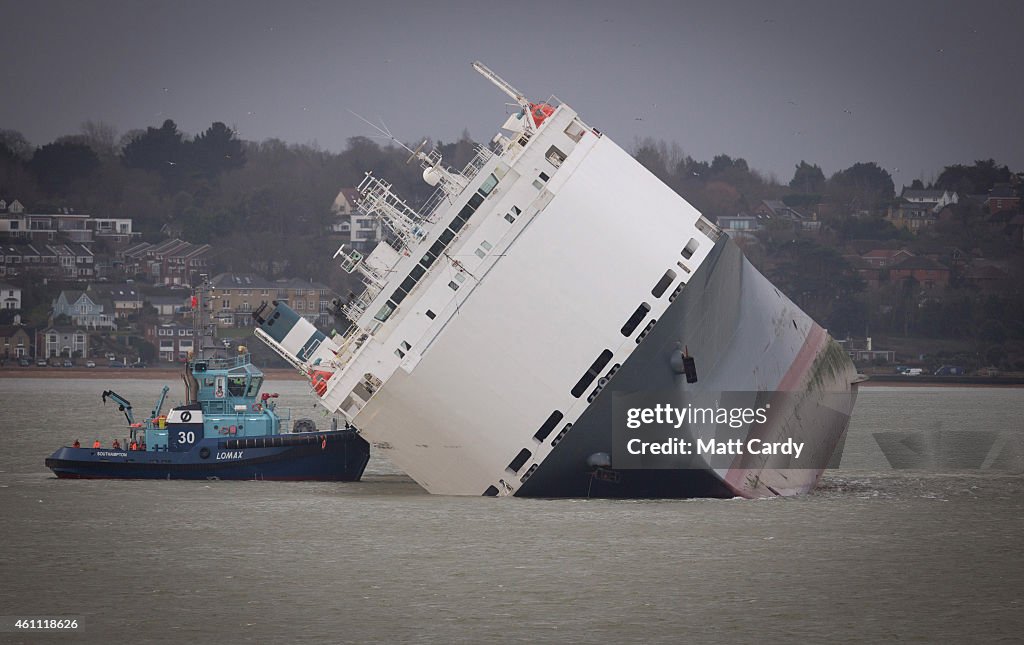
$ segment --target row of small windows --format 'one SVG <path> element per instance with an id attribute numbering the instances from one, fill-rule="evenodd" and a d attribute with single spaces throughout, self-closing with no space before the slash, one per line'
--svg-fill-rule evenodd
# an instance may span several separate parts
<path id="1" fill-rule="evenodd" d="M 478 190 L 468 201 L 466 205 L 455 217 L 417 264 L 413 268 L 407 277 L 392 294 L 390 299 L 382 307 L 375 316 L 376 320 L 383 322 L 387 320 L 397 307 L 443 253 L 476 210 L 493 190 L 499 182 L 495 174 L 490 174 Z M 457 289 L 458 285 L 449 284 L 453 289 Z M 461 273 L 456 278 L 461 277 L 460 284 L 464 277 Z"/>
<path id="2" fill-rule="evenodd" d="M 604 349 L 570 392 L 574 398 L 580 398 L 609 363 L 613 356 L 612 350 Z M 620 331 L 624 337 L 630 337 L 651 311 L 651 306 L 643 301 L 628 319 Z M 534 440 L 541 442 L 545 441 L 564 418 L 564 413 L 555 409 L 533 436 Z M 650 291 L 655 298 L 660 298 L 674 282 L 678 274 L 669 268 Z M 522 449 L 507 467 L 509 471 L 517 473 L 532 455 L 528 449 Z M 697 241 L 692 237 L 680 254 L 686 259 L 690 259 L 698 247 Z M 588 398 L 588 403 L 593 401 L 599 391 L 621 365 L 616 364 L 599 383 L 599 387 Z M 637 345 L 646 337 L 656 323 L 656 319 L 651 319 L 636 340 Z M 568 422 L 550 444 L 556 446 L 573 425 Z M 670 301 L 676 298 L 684 285 L 680 284 L 671 294 Z M 484 495 L 496 495 L 499 491 L 493 486 L 486 491 Z M 690 269 L 679 263 L 688 274 Z M 532 473 L 528 472 L 523 478 L 523 482 Z M 514 218 L 505 217 L 512 223 Z"/>

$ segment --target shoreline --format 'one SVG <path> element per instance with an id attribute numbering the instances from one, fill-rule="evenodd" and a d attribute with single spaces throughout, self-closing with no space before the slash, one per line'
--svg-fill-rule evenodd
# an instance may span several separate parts
<path id="1" fill-rule="evenodd" d="M 169 367 L 119 368 L 99 367 L 95 368 L 77 367 L 68 368 L 60 367 L 15 367 L 0 368 L 0 379 L 45 379 L 82 378 L 98 380 L 109 379 L 125 380 L 130 379 L 139 380 L 178 379 L 182 373 L 181 368 Z M 260 368 L 267 380 L 278 381 L 282 380 L 303 381 L 304 377 L 292 368 Z"/>
<path id="2" fill-rule="evenodd" d="M 0 379 L 51 379 L 72 378 L 125 380 L 129 379 L 144 380 L 177 379 L 182 372 L 178 367 L 114 368 L 105 367 L 89 368 L 77 366 L 72 368 L 32 366 L 28 367 L 6 366 L 0 369 Z M 916 380 L 922 377 L 872 378 L 858 384 L 858 387 L 965 387 L 1024 388 L 1024 382 L 993 382 L 993 377 L 979 377 L 977 381 L 972 381 L 970 377 L 957 377 L 956 381 L 938 382 L 932 378 L 925 380 Z M 268 381 L 305 381 L 304 377 L 292 368 L 264 368 L 263 372 Z"/>

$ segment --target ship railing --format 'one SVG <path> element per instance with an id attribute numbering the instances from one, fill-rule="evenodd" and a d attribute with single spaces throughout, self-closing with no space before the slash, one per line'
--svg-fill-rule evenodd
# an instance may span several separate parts
<path id="1" fill-rule="evenodd" d="M 443 186 L 439 186 L 430 196 L 419 210 L 422 214 L 425 222 L 434 223 L 433 216 L 441 205 L 447 203 L 451 203 L 451 199 L 448 199 L 449 193 Z"/>
<path id="2" fill-rule="evenodd" d="M 277 416 L 280 423 L 283 431 L 286 424 L 290 423 L 291 419 L 292 419 L 291 408 L 283 408 L 275 407 L 273 411 L 276 416 Z"/>
<path id="3" fill-rule="evenodd" d="M 230 369 L 243 366 L 251 363 L 251 353 L 243 353 L 230 357 L 212 357 L 203 359 L 207 365 L 207 369 Z"/>
<path id="4" fill-rule="evenodd" d="M 343 371 L 352 360 L 358 355 L 360 350 L 371 336 L 367 331 L 353 324 L 343 337 L 342 342 L 339 348 L 335 353 L 335 359 L 332 365 L 338 372 Z"/>
<path id="5" fill-rule="evenodd" d="M 367 285 L 366 289 L 360 294 L 341 307 L 346 316 L 349 320 L 356 321 L 364 314 L 373 300 L 379 293 L 381 289 L 376 285 Z"/>
<path id="6" fill-rule="evenodd" d="M 475 155 L 466 165 L 461 174 L 467 181 L 471 181 L 495 154 L 490 149 L 484 146 L 477 145 Z"/>

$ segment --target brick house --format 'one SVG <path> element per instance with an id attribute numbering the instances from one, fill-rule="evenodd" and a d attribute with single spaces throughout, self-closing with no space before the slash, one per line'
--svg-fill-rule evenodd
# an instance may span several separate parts
<path id="1" fill-rule="evenodd" d="M 17 325 L 10 325 L 8 326 L 0 326 L 0 357 L 5 359 L 30 357 L 32 348 L 32 336 L 23 326 Z"/>
<path id="2" fill-rule="evenodd" d="M 156 325 L 148 326 L 146 330 L 146 339 L 157 348 L 159 359 L 168 362 L 175 362 L 183 360 L 195 349 L 194 329 L 190 326 L 178 323 L 162 323 Z"/>
<path id="3" fill-rule="evenodd" d="M 925 288 L 944 287 L 948 286 L 950 275 L 950 269 L 930 258 L 914 256 L 905 259 L 896 264 L 890 265 L 889 270 L 889 277 L 892 282 L 900 282 L 907 279 L 912 278 Z"/>

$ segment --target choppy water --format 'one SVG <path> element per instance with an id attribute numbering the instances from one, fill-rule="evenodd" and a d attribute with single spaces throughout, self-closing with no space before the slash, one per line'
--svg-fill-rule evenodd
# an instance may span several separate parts
<path id="1" fill-rule="evenodd" d="M 888 431 L 929 434 L 963 430 L 996 431 L 1024 437 L 1024 391 L 1015 389 L 865 388 L 860 395 L 841 469 L 831 471 L 815 495 L 767 500 L 620 501 L 434 497 L 425 494 L 381 459 L 373 458 L 362 483 L 57 481 L 42 461 L 59 444 L 99 437 L 108 443 L 119 420 L 116 408 L 100 406 L 99 392 L 110 384 L 144 410 L 153 404 L 159 381 L 0 380 L 0 438 L 0 616 L 79 616 L 78 638 L 93 641 L 234 641 L 623 642 L 864 641 L 978 642 L 1019 640 L 1024 624 L 1024 476 L 989 459 L 983 471 L 894 470 L 872 435 Z M 312 401 L 301 382 L 280 383 L 277 389 L 313 417 Z M 0 641 L 57 638 L 2 633 Z"/>

